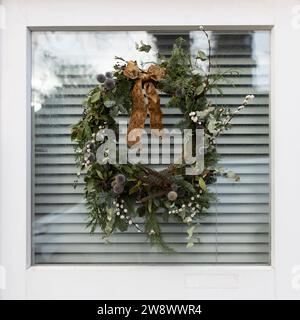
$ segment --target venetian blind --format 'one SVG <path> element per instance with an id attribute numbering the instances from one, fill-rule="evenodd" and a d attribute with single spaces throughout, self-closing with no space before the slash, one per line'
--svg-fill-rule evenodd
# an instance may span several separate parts
<path id="1" fill-rule="evenodd" d="M 188 46 L 192 53 L 207 47 L 204 36 L 199 32 L 164 32 L 95 32 L 59 33 L 37 32 L 33 34 L 33 115 L 32 119 L 33 141 L 33 174 L 32 178 L 33 194 L 33 259 L 35 264 L 103 264 L 107 263 L 126 264 L 269 264 L 270 258 L 269 156 L 269 33 L 264 31 L 230 32 L 215 31 L 210 33 L 213 70 L 225 71 L 232 68 L 232 73 L 226 76 L 221 85 L 223 96 L 216 92 L 211 93 L 210 97 L 216 106 L 226 105 L 233 108 L 240 105 L 245 95 L 254 94 L 255 98 L 251 105 L 241 112 L 232 122 L 232 129 L 221 136 L 218 140 L 218 150 L 222 157 L 220 163 L 224 168 L 234 171 L 240 175 L 241 181 L 237 183 L 221 177 L 213 188 L 218 193 L 218 203 L 212 206 L 199 220 L 198 236 L 199 240 L 191 249 L 186 249 L 186 227 L 176 223 L 162 223 L 162 230 L 165 239 L 177 252 L 173 254 L 165 254 L 150 246 L 146 240 L 146 235 L 130 228 L 128 232 L 114 234 L 107 245 L 100 232 L 91 235 L 85 226 L 87 217 L 83 194 L 83 182 L 81 178 L 77 189 L 72 188 L 77 170 L 74 161 L 74 146 L 70 140 L 70 125 L 78 121 L 83 111 L 81 103 L 88 90 L 96 85 L 97 60 L 105 60 L 110 52 L 119 55 L 120 48 L 132 53 L 134 49 L 134 40 L 139 40 L 139 35 L 151 39 L 157 50 L 168 56 L 175 39 L 180 36 L 186 39 Z M 164 108 L 169 97 L 161 96 L 161 102 L 164 115 L 163 120 L 165 128 L 173 128 L 182 116 L 178 110 Z M 92 40 L 94 38 L 95 52 L 90 53 Z M 154 167 L 159 170 L 161 164 Z"/>

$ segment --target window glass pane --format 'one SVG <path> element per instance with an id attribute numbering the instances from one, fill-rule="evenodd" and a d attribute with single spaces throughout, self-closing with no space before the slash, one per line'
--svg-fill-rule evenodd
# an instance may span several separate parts
<path id="1" fill-rule="evenodd" d="M 32 124 L 33 140 L 32 161 L 33 213 L 32 236 L 33 264 L 92 264 L 111 263 L 158 264 L 162 263 L 195 264 L 270 264 L 269 157 L 269 116 L 270 36 L 268 31 L 219 31 L 209 32 L 211 38 L 213 70 L 226 70 L 230 68 L 238 72 L 226 76 L 221 86 L 224 94 L 212 93 L 210 97 L 215 105 L 238 107 L 246 94 L 255 94 L 255 101 L 233 120 L 231 130 L 219 137 L 218 146 L 222 166 L 239 174 L 242 179 L 239 184 L 221 177 L 213 188 L 218 194 L 218 203 L 212 206 L 200 219 L 199 240 L 191 249 L 186 249 L 186 231 L 184 226 L 174 223 L 165 223 L 162 228 L 165 238 L 178 251 L 173 254 L 165 254 L 149 245 L 144 234 L 136 232 L 134 228 L 125 233 L 116 233 L 107 245 L 99 232 L 91 235 L 86 227 L 86 211 L 83 194 L 83 180 L 75 190 L 73 184 L 77 170 L 75 165 L 73 145 L 70 139 L 70 125 L 76 123 L 81 116 L 83 110 L 81 103 L 88 90 L 96 85 L 96 74 L 113 69 L 115 54 L 128 60 L 155 61 L 155 56 L 135 51 L 135 42 L 143 41 L 165 55 L 169 54 L 175 39 L 180 36 L 186 39 L 190 51 L 195 54 L 199 48 L 207 52 L 206 40 L 202 32 L 170 31 L 159 32 L 134 31 L 110 32 L 32 32 Z M 180 120 L 180 114 L 167 112 L 162 101 L 165 127 L 171 126 Z"/>

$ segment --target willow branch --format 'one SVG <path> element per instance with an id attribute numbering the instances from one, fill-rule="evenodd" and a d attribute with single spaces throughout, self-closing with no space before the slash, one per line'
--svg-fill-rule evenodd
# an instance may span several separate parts
<path id="1" fill-rule="evenodd" d="M 143 202 L 147 202 L 147 201 L 157 197 L 160 197 L 167 194 L 169 192 L 167 191 L 161 191 L 154 193 L 141 199 L 140 201 Z"/>

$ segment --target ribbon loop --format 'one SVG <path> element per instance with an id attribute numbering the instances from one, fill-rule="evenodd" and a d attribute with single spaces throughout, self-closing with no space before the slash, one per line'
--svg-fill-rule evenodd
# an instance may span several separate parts
<path id="1" fill-rule="evenodd" d="M 136 61 L 129 61 L 123 72 L 126 77 L 130 79 L 136 80 L 131 93 L 132 99 L 132 108 L 127 133 L 127 143 L 129 147 L 140 142 L 141 137 L 148 111 L 150 115 L 150 125 L 151 129 L 156 129 L 160 135 L 163 128 L 162 121 L 162 112 L 160 106 L 160 98 L 156 90 L 155 83 L 161 80 L 165 75 L 165 70 L 157 65 L 153 64 L 148 68 L 147 72 L 141 71 L 138 67 Z M 147 99 L 147 103 L 145 100 L 143 89 L 145 91 L 145 95 Z"/>

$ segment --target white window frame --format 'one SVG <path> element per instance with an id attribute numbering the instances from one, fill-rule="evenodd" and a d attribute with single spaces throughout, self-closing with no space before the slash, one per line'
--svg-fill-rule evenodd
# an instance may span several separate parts
<path id="1" fill-rule="evenodd" d="M 0 297 L 8 299 L 69 299 L 144 299 L 245 299 L 300 298 L 300 250 L 296 247 L 300 240 L 300 216 L 297 212 L 300 175 L 297 169 L 300 157 L 299 144 L 290 145 L 291 138 L 296 137 L 300 113 L 299 107 L 300 95 L 298 75 L 300 46 L 300 28 L 297 24 L 297 1 L 291 0 L 273 2 L 266 0 L 237 1 L 221 0 L 202 1 L 192 0 L 185 1 L 159 2 L 159 12 L 155 5 L 136 0 L 114 1 L 114 6 L 110 2 L 99 0 L 71 1 L 65 0 L 29 1 L 3 0 L 6 19 L 4 29 L 0 30 L 0 65 L 1 79 L 0 140 L 0 263 L 6 271 L 6 289 L 0 289 Z M 271 153 L 271 232 L 272 266 L 146 266 L 97 265 L 93 266 L 30 266 L 31 244 L 31 168 L 30 53 L 30 30 L 103 30 L 123 27 L 137 29 L 141 26 L 155 26 L 159 29 L 171 27 L 178 30 L 194 28 L 201 23 L 208 29 L 271 29 L 271 99 L 270 103 Z"/>

